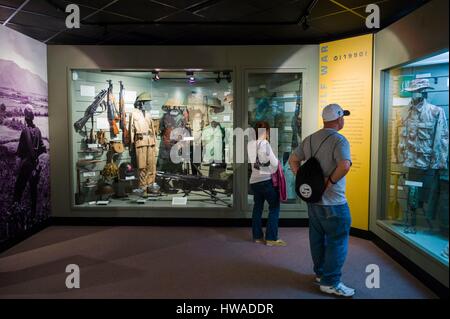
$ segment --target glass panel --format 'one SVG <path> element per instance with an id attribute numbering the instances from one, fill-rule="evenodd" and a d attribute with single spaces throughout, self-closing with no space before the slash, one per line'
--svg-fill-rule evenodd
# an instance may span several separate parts
<path id="1" fill-rule="evenodd" d="M 288 201 L 282 205 L 298 209 L 301 204 L 301 209 L 306 209 L 306 205 L 299 199 L 295 192 L 295 178 L 289 166 L 288 161 L 289 156 L 292 150 L 296 148 L 302 139 L 301 132 L 301 126 L 303 101 L 302 96 L 302 73 L 298 72 L 291 73 L 249 73 L 247 82 L 248 84 L 248 112 L 249 126 L 253 128 L 257 121 L 265 121 L 269 123 L 270 127 L 278 129 L 278 148 L 273 150 L 281 162 L 286 179 Z M 253 204 L 253 197 L 249 186 L 248 203 Z"/>
<path id="2" fill-rule="evenodd" d="M 115 207 L 128 207 L 145 205 L 166 207 L 231 207 L 233 203 L 233 144 L 229 134 L 233 127 L 233 106 L 232 73 L 228 71 L 212 72 L 171 71 L 149 72 L 115 72 L 92 70 L 73 70 L 72 75 L 72 139 L 74 200 L 77 206 L 105 205 Z"/>
<path id="3" fill-rule="evenodd" d="M 448 266 L 448 233 L 449 225 L 448 192 L 448 138 L 448 52 L 387 71 L 385 104 L 387 116 L 385 145 L 386 159 L 385 179 L 386 183 L 385 211 L 378 217 L 396 232 Z"/>

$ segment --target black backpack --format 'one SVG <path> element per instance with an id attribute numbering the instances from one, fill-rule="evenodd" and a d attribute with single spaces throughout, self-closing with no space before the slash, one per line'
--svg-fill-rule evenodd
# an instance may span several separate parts
<path id="1" fill-rule="evenodd" d="M 315 157 L 323 144 L 331 136 L 335 133 L 331 133 L 320 143 L 319 147 L 313 155 L 312 148 L 312 140 L 310 135 L 310 142 L 311 156 L 300 168 L 297 173 L 296 178 L 296 184 L 295 189 L 298 196 L 303 200 L 308 203 L 316 203 L 320 201 L 322 197 L 325 190 L 325 179 L 323 171 L 321 167 L 320 163 L 316 157 Z"/>

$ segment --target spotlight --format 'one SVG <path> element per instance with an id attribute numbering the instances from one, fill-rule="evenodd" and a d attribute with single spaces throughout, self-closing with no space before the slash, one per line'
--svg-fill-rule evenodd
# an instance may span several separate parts
<path id="1" fill-rule="evenodd" d="M 309 15 L 305 15 L 302 19 L 301 24 L 303 30 L 305 31 L 309 29 L 310 28 L 309 19 Z"/>
<path id="2" fill-rule="evenodd" d="M 160 79 L 159 72 L 151 72 L 154 74 L 153 79 L 155 81 L 161 80 Z"/>
<path id="3" fill-rule="evenodd" d="M 220 72 L 217 72 L 217 77 L 215 81 L 217 81 L 215 82 L 219 84 L 221 81 L 221 79 Z"/>
<path id="4" fill-rule="evenodd" d="M 187 77 L 188 75 L 188 82 L 191 84 L 195 83 L 195 79 L 194 74 L 192 71 L 187 71 L 189 72 L 186 72 Z"/>
<path id="5" fill-rule="evenodd" d="M 231 73 L 227 71 L 228 72 L 223 72 L 223 74 L 228 83 L 231 83 L 232 81 Z"/>

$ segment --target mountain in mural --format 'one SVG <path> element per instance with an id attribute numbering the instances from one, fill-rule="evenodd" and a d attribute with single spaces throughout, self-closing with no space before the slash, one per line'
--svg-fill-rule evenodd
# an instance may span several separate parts
<path id="1" fill-rule="evenodd" d="M 37 75 L 27 70 L 20 67 L 15 63 L 8 60 L 0 59 L 0 87 L 11 88 L 17 91 L 33 93 L 47 96 L 48 92 L 47 87 L 47 83 L 43 80 Z"/>

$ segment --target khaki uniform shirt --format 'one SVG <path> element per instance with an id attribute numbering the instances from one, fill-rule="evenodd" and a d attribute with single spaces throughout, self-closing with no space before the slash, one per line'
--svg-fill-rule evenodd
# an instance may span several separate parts
<path id="1" fill-rule="evenodd" d="M 143 111 L 136 108 L 132 112 L 129 121 L 129 128 L 130 140 L 132 144 L 134 143 L 136 147 L 148 146 L 152 146 L 156 145 L 156 133 L 152 118 L 149 111 L 145 111 L 145 117 Z"/>

